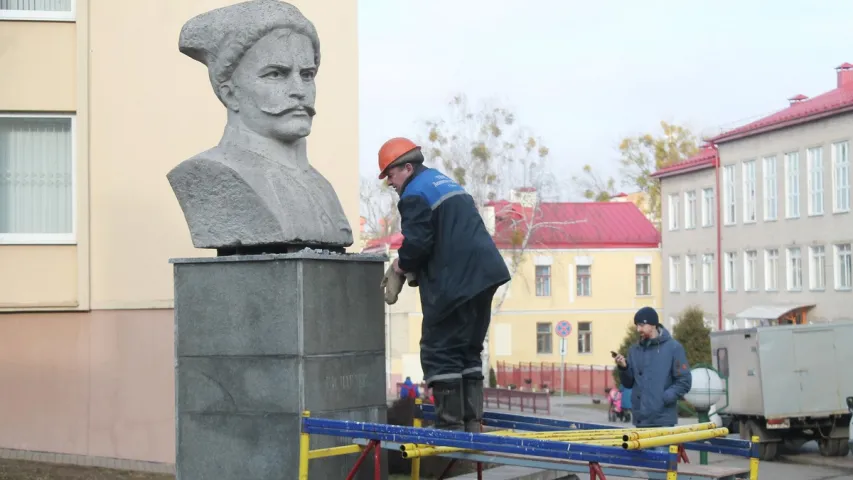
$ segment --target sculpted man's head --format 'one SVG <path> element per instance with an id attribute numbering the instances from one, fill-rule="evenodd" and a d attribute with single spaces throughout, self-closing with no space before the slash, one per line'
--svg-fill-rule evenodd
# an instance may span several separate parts
<path id="1" fill-rule="evenodd" d="M 292 5 L 276 0 L 253 0 L 207 12 L 188 21 L 182 29 L 179 42 L 180 51 L 206 65 L 214 92 L 228 110 L 228 126 L 250 130 L 260 135 L 289 143 L 310 135 L 316 94 L 315 78 L 320 64 L 319 39 L 313 24 Z"/>

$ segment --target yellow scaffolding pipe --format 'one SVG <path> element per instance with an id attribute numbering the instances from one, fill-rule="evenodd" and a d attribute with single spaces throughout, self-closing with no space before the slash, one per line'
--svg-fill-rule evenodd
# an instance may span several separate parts
<path id="1" fill-rule="evenodd" d="M 300 449 L 298 473 L 298 480 L 308 480 L 310 448 L 310 435 L 301 431 L 300 436 Z M 310 417 L 310 411 L 304 411 L 302 415 L 303 418 Z"/>
<path id="2" fill-rule="evenodd" d="M 718 428 L 713 422 L 702 423 L 672 427 L 665 427 L 629 429 L 583 430 L 551 431 L 545 432 L 519 432 L 508 430 L 486 433 L 490 435 L 507 436 L 521 438 L 552 439 L 556 438 L 589 440 L 609 438 L 619 438 L 625 441 L 658 436 L 707 430 Z"/>
<path id="3" fill-rule="evenodd" d="M 672 445 L 695 441 L 727 436 L 729 432 L 727 428 L 718 428 L 714 429 L 694 432 L 681 433 L 629 441 L 623 442 L 623 449 L 632 450 Z"/>
<path id="4" fill-rule="evenodd" d="M 411 444 L 415 447 L 407 447 L 404 451 L 401 446 L 402 458 L 418 459 L 422 457 L 432 456 L 450 453 L 470 453 L 481 452 L 482 450 L 465 449 L 456 447 L 449 447 Z M 576 443 L 580 444 L 602 446 L 621 447 L 624 442 L 620 439 L 604 439 L 602 440 L 594 440 L 578 441 L 574 440 L 566 443 Z M 562 441 L 558 439 L 548 439 L 551 440 Z"/>
<path id="5" fill-rule="evenodd" d="M 750 457 L 750 473 L 749 480 L 759 480 L 759 459 L 756 457 Z M 754 445 L 760 442 L 760 436 L 752 436 L 751 440 Z"/>
<path id="6" fill-rule="evenodd" d="M 624 442 L 638 439 L 713 430 L 716 426 L 713 422 L 664 428 L 630 429 L 588 430 L 582 431 L 572 430 L 566 431 L 532 432 L 519 433 L 509 430 L 488 433 L 485 435 L 506 436 L 516 438 L 525 438 L 602 446 L 624 446 Z M 403 458 L 416 458 L 458 452 L 472 453 L 476 450 L 451 447 L 438 447 L 422 444 L 409 443 L 401 445 L 401 449 Z"/>

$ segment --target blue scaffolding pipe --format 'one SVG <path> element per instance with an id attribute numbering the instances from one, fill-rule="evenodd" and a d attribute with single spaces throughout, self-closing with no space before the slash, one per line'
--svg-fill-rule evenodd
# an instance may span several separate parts
<path id="1" fill-rule="evenodd" d="M 484 412 L 483 423 L 488 426 L 505 429 L 510 429 L 537 432 L 544 432 L 562 430 L 589 430 L 622 428 L 624 427 L 600 424 L 577 422 L 498 412 Z M 757 456 L 757 446 L 746 440 L 725 438 L 715 438 L 706 440 L 682 443 L 685 450 L 714 453 L 748 458 Z M 434 405 L 422 404 L 423 419 L 430 420 L 435 420 Z"/>
<path id="2" fill-rule="evenodd" d="M 677 463 L 677 455 L 666 452 L 638 450 L 629 451 L 616 447 L 608 447 L 532 439 L 528 439 L 442 430 L 348 421 L 313 418 L 303 418 L 303 433 L 318 434 L 342 437 L 369 439 L 400 443 L 410 443 L 452 447 L 480 451 L 485 451 L 587 462 L 594 462 L 666 470 L 674 470 Z"/>

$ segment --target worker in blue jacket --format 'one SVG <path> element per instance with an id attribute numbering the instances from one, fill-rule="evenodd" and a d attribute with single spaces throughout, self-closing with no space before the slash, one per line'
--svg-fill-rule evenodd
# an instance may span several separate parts
<path id="1" fill-rule="evenodd" d="M 631 397 L 633 424 L 638 427 L 669 427 L 678 424 L 677 402 L 689 392 L 692 382 L 692 377 L 684 348 L 660 323 L 657 312 L 652 307 L 644 307 L 635 312 L 634 321 L 641 340 L 629 349 L 627 359 L 619 353 L 614 359 L 619 369 L 621 384 L 632 389 Z"/>
<path id="2" fill-rule="evenodd" d="M 472 197 L 459 184 L 437 170 L 425 167 L 421 149 L 410 140 L 398 137 L 387 141 L 379 151 L 379 179 L 387 178 L 400 197 L 397 205 L 400 215 L 403 240 L 392 265 L 398 276 L 414 272 L 419 289 L 423 318 L 420 346 L 422 367 L 425 382 L 434 394 L 436 413 L 436 428 L 480 432 L 483 408 L 483 368 L 481 355 L 491 316 L 492 301 L 497 288 L 510 280 L 510 273 L 488 230 Z"/>

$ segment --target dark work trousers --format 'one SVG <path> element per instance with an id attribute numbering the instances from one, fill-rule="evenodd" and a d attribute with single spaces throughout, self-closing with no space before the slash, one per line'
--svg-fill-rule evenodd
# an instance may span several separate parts
<path id="1" fill-rule="evenodd" d="M 490 324 L 492 300 L 498 287 L 491 287 L 462 304 L 443 318 L 434 321 L 425 317 L 422 324 L 422 335 L 420 345 L 421 364 L 427 386 L 436 381 L 443 382 L 463 379 L 483 380 L 481 355 L 485 338 Z"/>

